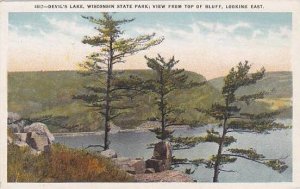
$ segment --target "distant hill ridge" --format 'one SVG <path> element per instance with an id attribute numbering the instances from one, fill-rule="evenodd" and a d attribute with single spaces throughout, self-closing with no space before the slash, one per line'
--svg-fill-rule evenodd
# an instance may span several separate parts
<path id="1" fill-rule="evenodd" d="M 12 72 L 8 73 L 8 111 L 20 113 L 24 117 L 37 120 L 48 117 L 47 122 L 51 131 L 57 132 L 76 131 L 95 131 L 101 128 L 103 119 L 100 114 L 85 106 L 84 102 L 72 99 L 72 96 L 83 91 L 83 86 L 91 81 L 86 77 L 84 77 L 75 71 L 42 71 L 38 72 Z M 203 86 L 187 90 L 175 91 L 171 98 L 173 103 L 177 106 L 187 110 L 182 116 L 185 120 L 194 121 L 196 120 L 200 122 L 207 121 L 207 118 L 195 111 L 195 107 L 202 107 L 209 108 L 212 103 L 220 99 L 220 93 L 208 83 Z M 146 94 L 127 103 L 133 103 L 136 108 L 118 118 L 114 123 L 124 129 L 129 128 L 134 128 L 143 122 L 148 119 L 156 119 L 156 107 L 153 105 L 155 100 L 151 94 Z M 154 76 L 152 70 L 124 70 L 125 75 L 135 74 L 145 78 L 150 78 Z M 207 79 L 201 75 L 193 72 L 185 71 L 190 80 L 202 82 Z"/>
<path id="2" fill-rule="evenodd" d="M 288 71 L 282 71 L 278 72 L 267 72 L 265 76 L 262 80 L 258 81 L 257 84 L 246 87 L 239 90 L 238 93 L 239 95 L 256 93 L 256 92 L 265 90 L 266 91 L 271 91 L 273 88 L 274 90 L 270 95 L 266 95 L 269 97 L 280 98 L 291 98 L 293 94 L 292 77 L 292 72 Z M 219 91 L 221 91 L 224 84 L 224 77 L 220 77 L 213 79 L 209 80 L 209 83 L 213 86 Z"/>
<path id="3" fill-rule="evenodd" d="M 91 82 L 87 77 L 84 77 L 75 71 L 42 71 L 38 72 L 8 72 L 8 111 L 19 113 L 23 117 L 35 120 L 43 120 L 49 127 L 52 132 L 64 132 L 95 131 L 101 129 L 103 124 L 103 119 L 100 114 L 92 110 L 81 101 L 72 99 L 73 95 L 78 94 L 84 90 L 83 86 Z M 197 112 L 194 108 L 210 108 L 212 103 L 218 102 L 222 101 L 221 91 L 223 84 L 223 77 L 210 80 L 205 85 L 191 89 L 185 90 L 176 90 L 170 97 L 172 104 L 185 110 L 185 111 L 180 117 L 188 123 L 197 123 L 201 124 L 212 122 L 211 118 Z M 289 110 L 286 115 L 291 116 L 291 100 L 288 99 L 292 97 L 292 72 L 268 72 L 263 80 L 259 81 L 256 85 L 250 86 L 240 90 L 239 94 L 254 93 L 257 91 L 276 89 L 273 93 L 268 96 L 266 100 L 257 103 L 252 106 L 245 107 L 245 111 L 255 112 L 266 111 L 273 109 L 284 108 Z M 113 123 L 124 129 L 134 128 L 147 120 L 157 120 L 157 109 L 154 104 L 155 100 L 151 94 L 145 94 L 130 101 L 125 102 L 136 107 L 127 113 L 119 117 Z M 144 78 L 150 78 L 154 76 L 152 70 L 125 70 L 123 74 L 127 75 L 134 74 Z M 202 75 L 189 71 L 185 71 L 191 80 L 200 82 L 206 80 Z"/>

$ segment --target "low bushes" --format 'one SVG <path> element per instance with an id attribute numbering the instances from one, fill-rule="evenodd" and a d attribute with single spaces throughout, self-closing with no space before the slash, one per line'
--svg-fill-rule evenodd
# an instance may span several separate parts
<path id="1" fill-rule="evenodd" d="M 52 145 L 52 151 L 48 154 L 44 153 L 38 156 L 32 155 L 29 148 L 21 148 L 12 144 L 8 145 L 8 181 L 11 182 L 128 182 L 133 181 L 133 177 L 123 171 L 118 169 L 110 160 L 103 157 L 92 154 L 84 150 L 71 149 L 61 145 L 56 144 Z"/>

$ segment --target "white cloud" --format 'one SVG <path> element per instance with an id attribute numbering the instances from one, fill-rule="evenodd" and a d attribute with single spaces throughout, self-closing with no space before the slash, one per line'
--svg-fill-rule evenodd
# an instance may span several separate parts
<path id="1" fill-rule="evenodd" d="M 84 60 L 85 56 L 91 51 L 91 48 L 86 45 L 82 44 L 80 39 L 75 41 L 73 37 L 66 34 L 55 32 L 50 33 L 46 33 L 42 30 L 38 30 L 41 35 L 32 36 L 34 35 L 21 35 L 16 31 L 9 31 L 8 60 L 8 70 L 21 71 L 32 70 L 36 71 L 43 70 L 48 70 L 75 69 L 78 63 Z"/>
<path id="2" fill-rule="evenodd" d="M 289 38 L 291 35 L 291 31 L 288 27 L 284 26 L 282 27 L 281 27 L 277 30 L 270 30 L 268 33 L 268 37 L 272 39 L 282 39 Z"/>
<path id="3" fill-rule="evenodd" d="M 137 32 L 141 34 L 155 31 L 158 36 L 164 35 L 166 39 L 160 46 L 152 48 L 147 54 L 152 54 L 154 57 L 156 53 L 160 53 L 164 56 L 170 56 L 175 55 L 176 58 L 180 60 L 179 68 L 180 67 L 200 73 L 210 78 L 216 77 L 220 75 L 225 75 L 231 67 L 235 66 L 238 62 L 247 60 L 254 64 L 254 69 L 258 69 L 262 66 L 266 67 L 267 71 L 285 70 L 289 70 L 291 65 L 290 60 L 290 31 L 286 26 L 278 30 L 270 30 L 266 33 L 258 29 L 254 30 L 254 27 L 247 23 L 239 23 L 225 26 L 217 23 L 201 22 L 201 25 L 199 22 L 188 26 L 192 30 L 176 29 L 168 28 L 160 25 L 150 28 L 132 28 Z M 141 62 L 146 62 L 142 58 L 132 57 L 127 65 L 127 68 L 134 67 L 143 68 Z M 239 28 L 247 28 L 252 30 L 252 36 L 237 35 L 233 32 Z M 207 28 L 211 32 L 203 31 L 203 27 Z M 258 36 L 263 35 L 263 37 Z"/>
<path id="4" fill-rule="evenodd" d="M 62 20 L 64 19 L 59 20 L 55 18 L 51 17 L 44 16 L 49 24 L 53 27 L 56 32 L 62 33 L 74 36 L 78 36 L 89 35 L 95 34 L 95 30 L 91 27 L 80 25 L 75 21 L 77 20 Z"/>
<path id="5" fill-rule="evenodd" d="M 241 22 L 235 24 L 227 25 L 220 23 L 215 23 L 199 21 L 197 23 L 199 26 L 209 30 L 211 32 L 219 32 L 217 33 L 225 32 L 232 33 L 239 29 L 243 28 L 250 29 L 251 27 L 249 23 Z"/>
<path id="6" fill-rule="evenodd" d="M 34 29 L 33 28 L 31 25 L 27 24 L 23 26 L 25 27 L 23 28 L 30 30 Z"/>
<path id="7" fill-rule="evenodd" d="M 252 38 L 255 38 L 263 35 L 264 33 L 259 29 L 255 29 L 257 30 L 254 30 L 252 34 Z"/>

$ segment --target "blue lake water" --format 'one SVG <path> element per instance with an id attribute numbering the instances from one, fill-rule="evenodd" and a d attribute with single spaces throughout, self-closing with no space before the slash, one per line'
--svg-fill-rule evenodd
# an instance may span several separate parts
<path id="1" fill-rule="evenodd" d="M 284 161 L 288 164 L 288 168 L 284 173 L 279 173 L 264 165 L 243 159 L 239 159 L 234 163 L 225 165 L 223 169 L 236 171 L 234 172 L 221 172 L 219 176 L 219 182 L 292 182 L 292 129 L 286 129 L 288 130 L 274 131 L 269 134 L 257 134 L 245 133 L 241 134 L 237 133 L 231 134 L 238 140 L 229 147 L 231 148 L 252 148 L 256 149 L 258 153 L 264 154 L 266 158 L 285 158 Z M 154 149 L 147 149 L 147 144 L 158 142 L 153 133 L 149 132 L 135 132 L 121 132 L 109 135 L 111 143 L 110 148 L 116 150 L 119 156 L 132 157 L 132 158 L 141 157 L 145 159 L 151 158 Z M 174 151 L 173 154 L 178 158 L 185 158 L 192 159 L 209 157 L 217 152 L 217 145 L 213 143 L 202 143 L 193 148 L 184 150 Z M 92 135 L 88 136 L 56 136 L 56 142 L 64 144 L 70 147 L 79 148 L 83 148 L 91 144 L 103 144 L 103 135 Z M 199 182 L 212 182 L 213 170 L 200 166 L 196 168 L 193 166 L 184 165 L 176 168 L 175 169 L 184 171 L 187 168 L 196 169 L 192 177 Z M 191 129 L 179 129 L 175 131 L 175 135 L 190 136 L 195 136 L 204 135 L 207 129 L 213 126 L 211 125 L 206 125 L 208 126 Z M 291 120 L 277 120 L 289 124 L 291 124 Z"/>

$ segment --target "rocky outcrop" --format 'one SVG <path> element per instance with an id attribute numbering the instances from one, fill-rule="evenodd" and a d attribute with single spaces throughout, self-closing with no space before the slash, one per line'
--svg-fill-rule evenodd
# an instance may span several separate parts
<path id="1" fill-rule="evenodd" d="M 26 143 L 32 148 L 38 151 L 42 151 L 49 152 L 50 150 L 50 146 L 51 144 L 49 139 L 46 135 L 42 135 L 35 132 L 28 132 L 27 135 L 26 139 Z"/>
<path id="2" fill-rule="evenodd" d="M 21 116 L 19 114 L 11 112 L 8 113 L 7 124 L 8 128 L 10 128 L 13 133 L 20 133 L 24 132 L 24 128 L 26 125 L 26 124 L 25 120 L 22 120 Z"/>
<path id="3" fill-rule="evenodd" d="M 119 157 L 121 158 L 116 158 L 112 159 L 119 168 L 131 174 L 140 174 L 145 173 L 146 169 L 146 165 L 144 160 L 140 158 L 132 159 L 124 157 Z"/>
<path id="4" fill-rule="evenodd" d="M 51 132 L 49 131 L 47 126 L 45 124 L 38 122 L 36 123 L 34 123 L 28 126 L 24 127 L 24 132 L 27 133 L 34 132 L 39 135 L 42 136 L 44 136 L 48 138 L 50 143 L 54 143 L 53 142 L 55 139 Z"/>
<path id="5" fill-rule="evenodd" d="M 155 173 L 155 170 L 152 168 L 147 168 L 145 171 L 146 174 L 151 173 Z"/>
<path id="6" fill-rule="evenodd" d="M 30 125 L 26 125 L 24 120 L 22 120 L 21 116 L 15 113 L 9 112 L 8 115 L 8 128 L 11 128 L 13 132 L 13 136 L 12 137 L 8 137 L 8 144 L 12 144 L 16 145 L 20 147 L 29 147 L 31 152 L 36 155 L 40 154 L 42 152 L 49 152 L 51 148 L 51 145 L 55 139 L 51 132 L 49 131 L 47 126 L 45 124 L 41 123 L 33 123 Z"/>
<path id="7" fill-rule="evenodd" d="M 156 172 L 161 172 L 165 170 L 164 166 L 163 165 L 163 161 L 158 159 L 150 159 L 146 160 L 146 166 L 148 169 L 152 169 Z"/>
<path id="8" fill-rule="evenodd" d="M 108 149 L 106 150 L 101 152 L 100 154 L 105 157 L 108 158 L 117 158 L 117 154 L 114 150 L 110 149 Z"/>
<path id="9" fill-rule="evenodd" d="M 154 150 L 152 158 L 147 160 L 146 163 L 146 167 L 148 168 L 152 168 L 156 171 L 154 172 L 161 172 L 167 170 L 168 170 L 171 168 L 172 158 L 172 147 L 170 143 L 166 141 L 162 141 L 156 144 L 155 145 Z"/>
<path id="10" fill-rule="evenodd" d="M 157 173 L 139 174 L 134 175 L 136 183 L 137 182 L 194 182 L 192 178 L 189 176 L 179 171 L 173 170 L 169 170 L 165 171 Z"/>
<path id="11" fill-rule="evenodd" d="M 15 137 L 17 140 L 26 142 L 27 137 L 27 133 L 15 133 Z"/>
<path id="12" fill-rule="evenodd" d="M 16 146 L 23 147 L 30 147 L 26 142 L 22 141 L 15 141 L 13 142 Z"/>

